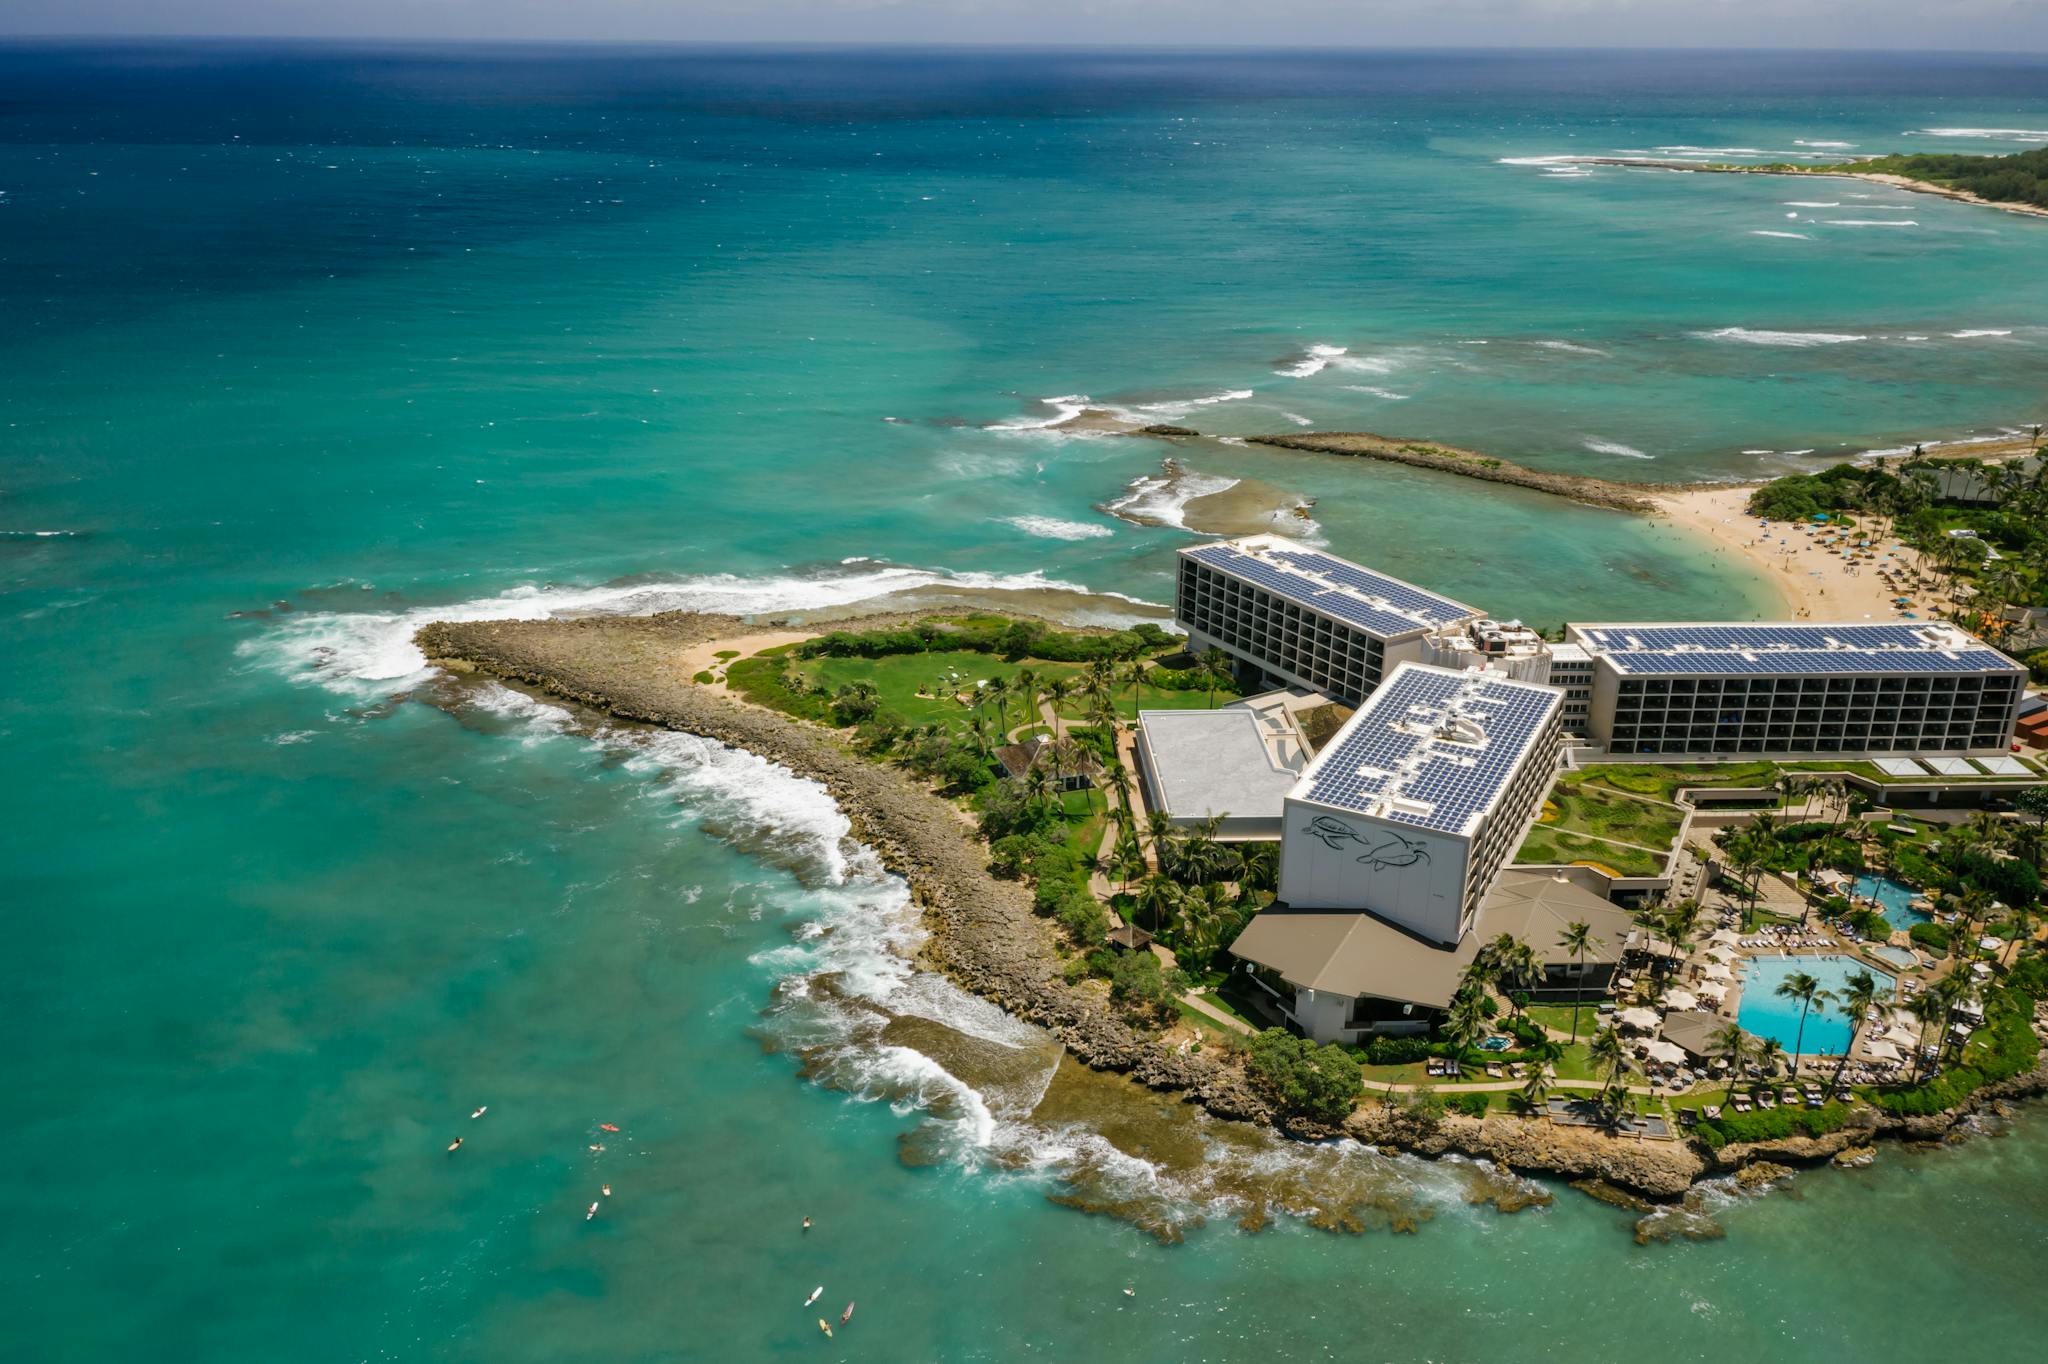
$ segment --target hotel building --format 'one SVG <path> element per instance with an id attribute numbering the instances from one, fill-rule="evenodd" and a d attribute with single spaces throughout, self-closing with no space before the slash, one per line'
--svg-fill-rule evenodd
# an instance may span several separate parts
<path id="1" fill-rule="evenodd" d="M 1584 738 L 1610 755 L 1664 757 L 1961 754 L 2004 754 L 2010 742 L 2026 675 L 2020 664 L 1943 621 L 1877 624 L 1609 624 L 1568 626 L 1566 639 L 1592 658 L 1591 698 Z"/>
<path id="2" fill-rule="evenodd" d="M 1413 1010 L 1444 1007 L 1448 989 L 1476 948 L 1481 902 L 1530 826 L 1554 774 L 1561 741 L 1562 694 L 1555 688 L 1485 673 L 1403 663 L 1314 758 L 1284 802 L 1278 905 L 1255 918 L 1231 949 L 1238 957 L 1267 967 L 1295 989 L 1282 1007 L 1312 1037 L 1351 1035 L 1388 1023 L 1421 1025 Z"/>
<path id="3" fill-rule="evenodd" d="M 1191 652 L 1217 647 L 1258 671 L 1270 685 L 1301 687 L 1355 706 L 1400 662 L 1423 658 L 1425 636 L 1483 616 L 1472 607 L 1272 534 L 1181 549 L 1175 615 L 1189 634 Z"/>

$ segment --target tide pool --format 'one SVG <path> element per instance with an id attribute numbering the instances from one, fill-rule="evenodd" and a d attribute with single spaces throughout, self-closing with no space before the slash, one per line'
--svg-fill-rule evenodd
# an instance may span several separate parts
<path id="1" fill-rule="evenodd" d="M 1800 1198 L 1707 1195 L 1725 1239 L 1636 1245 L 1632 1216 L 1568 1193 L 1509 1217 L 1478 1201 L 1521 1182 L 1467 1166 L 1273 1142 L 1058 1074 L 1047 1039 L 903 967 L 917 921 L 820 789 L 718 745 L 621 728 L 427 670 L 410 632 L 435 616 L 696 608 L 770 614 L 936 583 L 1170 597 L 1174 525 L 1136 526 L 1102 511 L 1169 453 L 1153 442 L 1032 427 L 1082 399 L 1231 436 L 1322 426 L 1411 434 L 1616 477 L 1702 478 L 2023 419 L 2038 400 L 2048 225 L 1880 191 L 1852 212 L 1789 207 L 1810 185 L 1514 164 L 1572 149 L 2003 147 L 1928 130 L 2048 128 L 2040 58 L 1682 54 L 1138 55 L 55 43 L 0 47 L 0 726 L 9 1047 L 0 1059 L 0 1248 L 10 1353 L 25 1359 L 758 1359 L 827 1350 L 894 1359 L 1369 1357 L 1921 1358 L 2022 1352 L 2048 1207 L 2048 1137 L 2030 1112 L 2009 1137 L 1799 1177 Z M 1183 454 L 1203 480 L 1254 478 L 1317 500 L 1307 532 L 1335 551 L 1528 620 L 1745 616 L 1773 609 L 1771 589 L 1656 524 L 1396 468 L 1217 442 Z M 1840 1253 L 1912 1227 L 1916 1294 Z M 814 1320 L 859 1305 L 831 1347 Z M 1819 220 L 1912 216 L 1909 230 Z"/>

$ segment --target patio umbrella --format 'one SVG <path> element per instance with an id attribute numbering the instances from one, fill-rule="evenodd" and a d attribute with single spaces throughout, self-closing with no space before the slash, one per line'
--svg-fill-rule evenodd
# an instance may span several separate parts
<path id="1" fill-rule="evenodd" d="M 1698 1002 L 1697 997 L 1689 991 L 1681 990 L 1672 990 L 1665 995 L 1664 1003 L 1669 1010 L 1677 1012 L 1690 1012 L 1696 1009 Z"/>
<path id="2" fill-rule="evenodd" d="M 1645 1030 L 1653 1030 L 1659 1026 L 1660 1020 L 1656 1012 L 1647 1008 L 1635 1007 L 1620 1011 L 1617 1015 L 1617 1020 L 1623 1027 Z"/>
<path id="3" fill-rule="evenodd" d="M 1723 1002 L 1726 996 L 1726 987 L 1719 985 L 1704 985 L 1697 992 L 1701 999 L 1717 1005 Z"/>
<path id="4" fill-rule="evenodd" d="M 1669 1064 L 1683 1064 L 1687 1058 L 1687 1053 L 1680 1047 L 1675 1044 L 1660 1040 L 1654 1040 L 1645 1045 L 1644 1052 L 1650 1059 Z"/>
<path id="5" fill-rule="evenodd" d="M 1873 1040 L 1866 1045 L 1866 1051 L 1869 1057 L 1875 1060 L 1889 1062 L 1896 1062 L 1902 1059 L 1898 1050 L 1889 1041 Z"/>

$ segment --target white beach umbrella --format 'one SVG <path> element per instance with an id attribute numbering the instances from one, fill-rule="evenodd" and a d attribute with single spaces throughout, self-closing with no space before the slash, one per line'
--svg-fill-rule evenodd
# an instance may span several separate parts
<path id="1" fill-rule="evenodd" d="M 1882 1040 L 1873 1040 L 1866 1044 L 1866 1053 L 1872 1060 L 1895 1062 L 1901 1060 L 1901 1054 L 1890 1042 Z"/>
<path id="2" fill-rule="evenodd" d="M 1620 1011 L 1617 1015 L 1617 1020 L 1623 1027 L 1645 1030 L 1652 1030 L 1659 1026 L 1660 1020 L 1659 1015 L 1651 1009 L 1640 1007 L 1635 1007 Z"/>
<path id="3" fill-rule="evenodd" d="M 1656 1061 L 1671 1064 L 1682 1064 L 1687 1058 L 1687 1053 L 1678 1045 L 1662 1040 L 1656 1040 L 1647 1044 L 1644 1050 L 1646 1055 Z"/>
<path id="4" fill-rule="evenodd" d="M 1689 1012 L 1695 1010 L 1699 1001 L 1693 993 L 1683 990 L 1672 990 L 1665 996 L 1664 1003 L 1668 1010 L 1679 1012 Z"/>

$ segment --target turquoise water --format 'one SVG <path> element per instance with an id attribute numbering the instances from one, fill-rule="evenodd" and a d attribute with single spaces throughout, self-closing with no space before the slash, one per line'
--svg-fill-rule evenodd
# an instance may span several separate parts
<path id="1" fill-rule="evenodd" d="M 1852 958 L 1831 956 L 1803 956 L 1794 958 L 1750 958 L 1744 969 L 1738 1023 L 1756 1037 L 1777 1040 L 1789 1054 L 1796 1047 L 1805 1054 L 1839 1055 L 1846 1050 L 1853 1035 L 1849 1020 L 1835 1002 L 1817 1003 L 1805 1015 L 1803 1037 L 1800 1030 L 1802 1010 L 1796 1002 L 1776 996 L 1775 991 L 1790 975 L 1802 972 L 1814 976 L 1826 992 L 1839 998 L 1850 975 L 1869 968 Z M 1889 987 L 1892 977 L 1880 970 L 1870 970 L 1882 990 Z"/>
<path id="2" fill-rule="evenodd" d="M 1930 915 L 1911 909 L 1911 901 L 1921 897 L 1921 892 L 1885 877 L 1860 875 L 1855 878 L 1855 893 L 1859 898 L 1876 899 L 1886 920 L 1896 929 L 1910 929 L 1914 924 L 1929 921 Z"/>
<path id="3" fill-rule="evenodd" d="M 2031 58 L 948 55 L 43 45 L 0 50 L 0 424 L 1 878 L 9 907 L 0 1150 L 10 1353 L 26 1358 L 755 1358 L 814 1350 L 897 1359 L 1301 1357 L 1922 1357 L 2023 1346 L 2032 1260 L 2048 1231 L 2048 1140 L 2033 1120 L 2008 1139 L 1801 1178 L 1802 1200 L 1717 1198 L 1727 1240 L 1636 1247 L 1625 1216 L 1576 1197 L 1510 1218 L 1473 1204 L 1470 1170 L 1196 1131 L 1180 1161 L 1048 1114 L 1045 1041 L 899 965 L 915 922 L 818 790 L 715 745 L 588 728 L 503 690 L 444 691 L 407 643 L 412 623 L 445 613 L 821 605 L 937 580 L 1027 589 L 1052 582 L 1164 601 L 1175 532 L 1098 511 L 1159 465 L 1155 446 L 1030 430 L 1070 394 L 1236 434 L 1323 424 L 1432 435 L 1563 468 L 1681 478 L 1776 467 L 1783 455 L 1994 428 L 2038 410 L 2048 226 L 1880 192 L 1847 219 L 1913 218 L 1914 228 L 1809 223 L 1785 184 L 1503 164 L 1572 148 L 1892 146 L 1907 129 L 2048 129 L 2043 63 Z M 1767 589 L 1651 525 L 1400 470 L 1216 444 L 1187 457 L 1204 478 L 1256 477 L 1309 497 L 1330 546 L 1508 614 L 1696 616 L 1769 610 Z M 1290 1215 L 1243 1235 L 1225 1174 L 1256 1169 L 1358 1214 L 1367 1235 L 1329 1235 Z M 1918 1297 L 1839 1252 L 1911 1225 Z M 1181 1245 L 1046 1201 L 1068 1191 L 1185 1235 Z M 827 1348 L 800 1301 L 818 1283 L 855 1321 Z"/>

